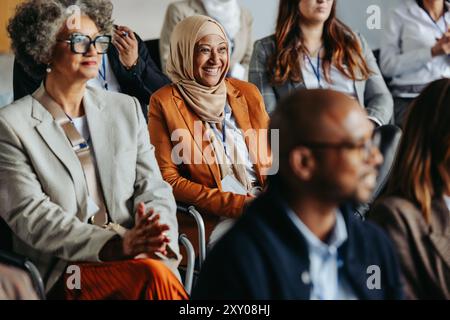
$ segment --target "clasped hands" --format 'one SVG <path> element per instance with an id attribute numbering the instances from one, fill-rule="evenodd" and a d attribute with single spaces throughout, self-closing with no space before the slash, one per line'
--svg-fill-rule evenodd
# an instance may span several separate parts
<path id="1" fill-rule="evenodd" d="M 135 226 L 124 234 L 122 243 L 123 247 L 123 253 L 127 256 L 138 258 L 157 258 L 156 253 L 167 255 L 167 244 L 171 241 L 167 235 L 167 231 L 170 229 L 168 225 L 160 223 L 160 215 L 155 213 L 153 209 L 151 209 L 146 213 L 146 209 L 144 203 L 139 203 L 135 218 Z"/>

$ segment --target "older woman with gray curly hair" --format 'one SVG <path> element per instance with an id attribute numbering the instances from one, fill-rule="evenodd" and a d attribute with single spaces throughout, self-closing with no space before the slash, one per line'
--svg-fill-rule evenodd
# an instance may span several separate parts
<path id="1" fill-rule="evenodd" d="M 29 257 L 38 267 L 44 277 L 47 292 L 50 297 L 72 299 L 103 299 L 110 298 L 133 299 L 186 299 L 186 294 L 178 278 L 176 268 L 180 259 L 177 241 L 178 236 L 175 201 L 170 186 L 162 180 L 138 100 L 132 97 L 85 86 L 87 81 L 97 75 L 101 58 L 109 48 L 112 22 L 109 18 L 110 2 L 105 0 L 28 0 L 19 6 L 8 27 L 16 56 L 31 73 L 45 73 L 44 81 L 38 91 L 0 110 L 0 191 L 1 215 L 13 232 L 14 251 Z"/>
<path id="2" fill-rule="evenodd" d="M 88 81 L 88 85 L 116 92 L 121 92 L 136 97 L 140 101 L 143 113 L 147 115 L 149 98 L 154 92 L 171 82 L 161 71 L 150 55 L 146 45 L 139 36 L 126 26 L 114 25 L 114 30 L 112 40 L 113 45 L 109 48 L 108 53 L 102 56 L 102 62 L 100 66 L 100 71 L 96 77 Z M 45 65 L 34 65 L 34 60 L 27 55 L 16 57 L 14 62 L 13 85 L 15 101 L 34 92 L 40 85 L 45 75 Z M 30 49 L 40 57 L 51 54 L 50 50 L 55 34 L 58 30 L 57 28 L 61 23 L 53 20 L 62 17 L 50 10 L 50 14 L 35 27 L 36 35 L 42 39 L 41 44 L 45 46 Z M 104 24 L 111 24 L 111 19 L 113 7 L 110 1 L 105 1 L 102 8 L 92 8 L 96 10 L 101 9 L 102 15 L 96 15 L 96 25 L 112 28 Z M 27 25 L 34 22 L 32 16 L 15 25 L 18 30 L 11 30 L 16 33 L 23 29 L 22 24 Z M 86 9 L 93 6 L 89 2 L 85 2 Z"/>

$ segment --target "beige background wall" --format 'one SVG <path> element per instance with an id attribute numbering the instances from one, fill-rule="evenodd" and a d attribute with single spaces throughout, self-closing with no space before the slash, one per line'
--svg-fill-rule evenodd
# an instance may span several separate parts
<path id="1" fill-rule="evenodd" d="M 114 13 L 114 17 L 117 23 L 122 24 L 127 24 L 140 34 L 143 39 L 150 39 L 159 38 L 162 25 L 167 7 L 170 3 L 178 0 L 112 0 L 115 8 Z M 271 33 L 274 27 L 276 14 L 278 6 L 278 0 L 239 0 L 240 3 L 252 12 L 254 19 L 254 34 L 255 40 Z M 360 0 L 349 0 L 352 1 L 362 1 Z"/>

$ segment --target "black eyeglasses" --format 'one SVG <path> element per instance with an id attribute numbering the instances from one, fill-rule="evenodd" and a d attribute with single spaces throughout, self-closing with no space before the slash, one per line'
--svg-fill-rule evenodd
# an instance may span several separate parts
<path id="1" fill-rule="evenodd" d="M 315 149 L 329 149 L 327 148 L 336 149 L 360 149 L 363 153 L 364 159 L 368 159 L 372 152 L 374 148 L 379 149 L 381 144 L 381 135 L 379 131 L 375 131 L 370 139 L 366 140 L 364 143 L 358 144 L 353 143 L 349 142 L 331 143 L 325 142 L 300 142 L 296 145 L 301 145 L 307 147 Z"/>
<path id="2" fill-rule="evenodd" d="M 92 38 L 86 35 L 80 34 L 72 34 L 69 39 L 63 40 L 57 40 L 58 42 L 62 42 L 69 43 L 72 52 L 76 54 L 84 54 L 88 53 L 92 44 L 93 44 L 98 54 L 106 54 L 111 43 L 111 36 L 107 35 L 100 35 L 96 37 L 92 40 Z"/>

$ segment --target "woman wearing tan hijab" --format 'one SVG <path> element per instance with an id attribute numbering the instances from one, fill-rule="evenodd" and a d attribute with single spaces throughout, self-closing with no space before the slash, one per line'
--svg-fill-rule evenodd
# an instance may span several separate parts
<path id="1" fill-rule="evenodd" d="M 167 64 L 167 70 L 173 84 L 164 87 L 152 95 L 150 102 L 149 121 L 150 138 L 156 149 L 156 156 L 164 179 L 172 186 L 176 200 L 196 207 L 204 217 L 208 239 L 213 228 L 222 220 L 240 216 L 246 203 L 250 201 L 264 186 L 263 170 L 270 165 L 268 161 L 266 139 L 269 119 L 264 107 L 263 100 L 257 88 L 252 84 L 234 79 L 225 79 L 229 66 L 229 52 L 227 36 L 219 23 L 207 16 L 193 16 L 185 19 L 176 26 L 171 39 L 170 54 Z M 180 233 L 187 233 L 190 239 L 196 239 L 196 228 L 192 221 L 179 219 Z"/>

